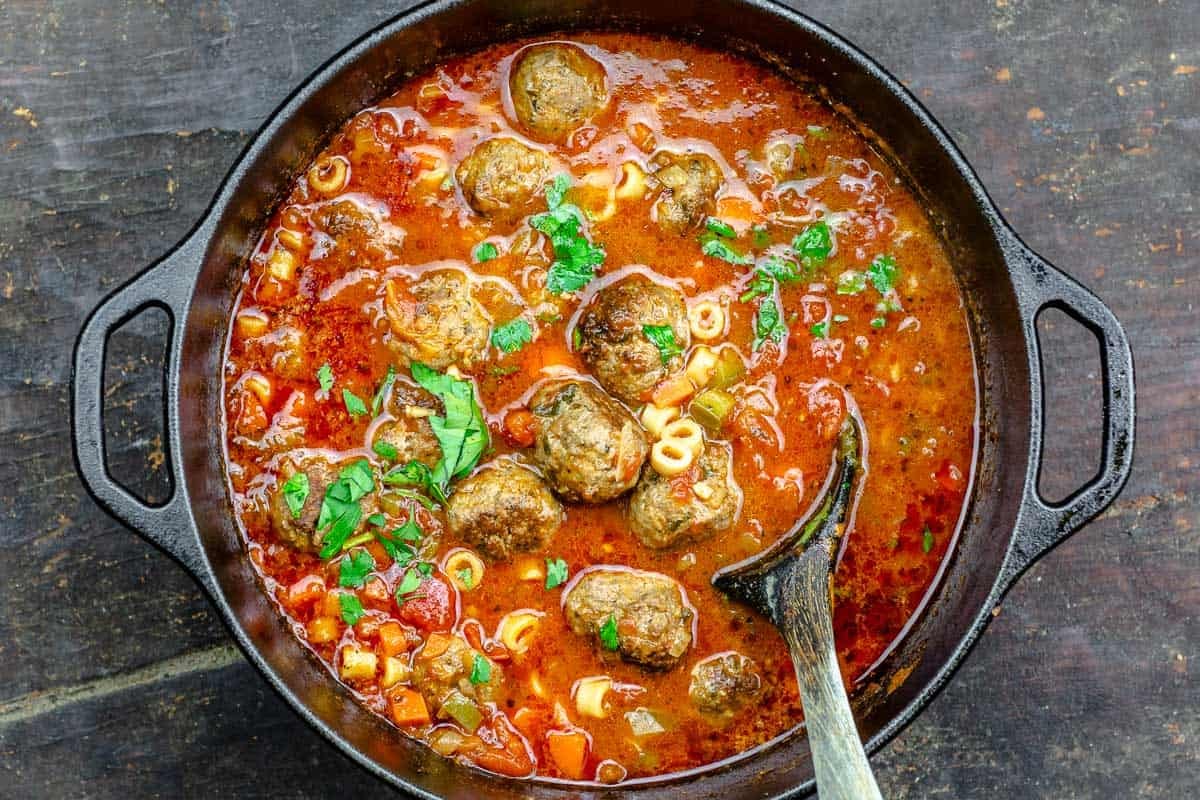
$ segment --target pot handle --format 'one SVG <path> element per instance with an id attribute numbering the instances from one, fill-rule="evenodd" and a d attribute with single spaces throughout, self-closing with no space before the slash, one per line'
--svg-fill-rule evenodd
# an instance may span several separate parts
<path id="1" fill-rule="evenodd" d="M 91 314 L 82 327 L 75 346 L 72 373 L 72 435 L 77 471 L 90 494 L 108 513 L 168 553 L 202 582 L 208 568 L 189 512 L 186 489 L 177 453 L 178 433 L 177 417 L 170 410 L 170 388 L 166 389 L 165 445 L 172 495 L 161 505 L 149 506 L 120 485 L 109 472 L 104 444 L 103 379 L 109 336 L 119 326 L 152 306 L 164 310 L 169 317 L 166 375 L 175 375 L 178 358 L 177 342 L 181 334 L 197 269 L 203 255 L 201 237 L 193 236 L 108 296 Z"/>
<path id="2" fill-rule="evenodd" d="M 1134 445 L 1135 419 L 1134 367 L 1128 338 L 1114 314 L 1094 293 L 1040 257 L 1010 232 L 1009 262 L 1012 266 L 1026 336 L 1030 344 L 1030 370 L 1036 377 L 1033 389 L 1032 464 L 1025 481 L 1020 520 L 1005 569 L 1004 586 L 1008 585 L 1030 565 L 1105 509 L 1116 497 L 1130 474 Z M 1037 316 L 1046 308 L 1060 309 L 1096 336 L 1100 344 L 1103 398 L 1102 461 L 1098 474 L 1061 502 L 1050 504 L 1040 495 L 1037 485 L 1042 463 L 1044 434 L 1043 357 L 1035 328 Z"/>

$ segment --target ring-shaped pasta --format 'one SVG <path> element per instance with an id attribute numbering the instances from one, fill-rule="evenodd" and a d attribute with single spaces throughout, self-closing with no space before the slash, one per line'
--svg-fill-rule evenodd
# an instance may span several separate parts
<path id="1" fill-rule="evenodd" d="M 646 193 L 646 175 L 639 165 L 633 162 L 626 162 L 621 165 L 621 175 L 614 192 L 616 199 L 621 200 L 641 199 Z"/>
<path id="2" fill-rule="evenodd" d="M 476 588 L 481 584 L 485 570 L 484 562 L 473 552 L 463 548 L 458 548 L 449 552 L 443 560 L 442 570 L 460 591 L 470 591 Z"/>
<path id="3" fill-rule="evenodd" d="M 717 356 L 711 349 L 705 346 L 699 346 L 694 351 L 688 362 L 685 372 L 695 386 L 701 388 L 707 385 L 714 375 L 717 363 Z"/>
<path id="4" fill-rule="evenodd" d="M 725 328 L 726 315 L 724 310 L 719 303 L 711 300 L 703 300 L 692 305 L 687 312 L 692 336 L 702 341 L 711 341 L 723 335 Z"/>
<path id="5" fill-rule="evenodd" d="M 648 402 L 641 413 L 641 421 L 645 429 L 655 438 L 660 437 L 666 425 L 679 417 L 680 409 L 676 406 L 660 407 Z"/>
<path id="6" fill-rule="evenodd" d="M 612 687 L 612 680 L 606 676 L 588 676 L 577 681 L 574 688 L 574 698 L 577 711 L 580 715 L 601 719 L 607 715 L 604 703 L 605 696 Z"/>
<path id="7" fill-rule="evenodd" d="M 499 623 L 497 637 L 512 654 L 520 654 L 527 651 L 541 621 L 541 614 L 530 610 L 522 610 L 506 614 Z"/>
<path id="8" fill-rule="evenodd" d="M 661 441 L 675 442 L 681 447 L 685 448 L 692 454 L 693 458 L 698 457 L 704 446 L 704 438 L 703 431 L 698 422 L 690 418 L 683 418 L 670 423 L 664 427 L 661 437 Z"/>
<path id="9" fill-rule="evenodd" d="M 279 228 L 276 234 L 276 239 L 281 245 L 294 252 L 299 250 L 303 247 L 304 241 L 304 237 L 302 233 L 286 228 Z"/>
<path id="10" fill-rule="evenodd" d="M 272 391 L 272 385 L 269 379 L 260 373 L 252 372 L 244 378 L 242 384 L 244 388 L 256 396 L 263 406 L 267 406 L 270 402 Z"/>
<path id="11" fill-rule="evenodd" d="M 651 449 L 650 462 L 653 469 L 664 477 L 673 477 L 683 473 L 690 468 L 695 457 L 693 453 L 684 443 L 674 439 L 664 439 L 655 443 Z"/>
<path id="12" fill-rule="evenodd" d="M 409 152 L 414 155 L 421 168 L 417 176 L 417 182 L 428 185 L 440 185 L 449 174 L 449 163 L 445 152 L 439 148 L 425 145 L 418 145 L 409 148 Z"/>
<path id="13" fill-rule="evenodd" d="M 319 193 L 325 195 L 333 195 L 341 191 L 347 184 L 349 172 L 349 163 L 344 157 L 339 156 L 320 158 L 308 171 L 307 176 L 309 186 Z"/>

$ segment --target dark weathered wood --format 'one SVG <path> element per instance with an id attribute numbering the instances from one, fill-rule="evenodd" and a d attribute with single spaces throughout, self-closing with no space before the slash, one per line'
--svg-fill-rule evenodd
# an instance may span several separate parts
<path id="1" fill-rule="evenodd" d="M 190 228 L 253 129 L 308 71 L 403 4 L 268 3 L 263 0 L 152 3 L 0 2 L 0 546 L 0 660 L 0 796 L 311 796 L 380 791 L 380 785 L 318 739 L 241 663 L 204 599 L 173 563 L 97 511 L 75 479 L 66 431 L 69 344 L 85 314 L 106 291 L 158 256 Z M 1196 321 L 1200 274 L 1200 19 L 1193 0 L 1094 0 L 958 2 L 951 0 L 811 0 L 803 9 L 847 35 L 901 77 L 951 131 L 1016 229 L 1042 254 L 1095 289 L 1121 317 L 1133 341 L 1139 384 L 1139 445 L 1133 478 L 1116 506 L 1033 568 L 1009 595 L 988 632 L 944 694 L 873 762 L 886 798 L 1189 797 L 1200 795 L 1200 717 L 1196 715 L 1200 651 L 1200 335 Z M 1059 320 L 1046 319 L 1045 331 L 1059 346 L 1049 371 L 1051 403 L 1067 412 L 1052 418 L 1044 486 L 1060 493 L 1079 481 L 1081 465 L 1094 464 L 1095 344 Z M 129 408 L 112 441 L 114 467 L 125 476 L 154 472 L 157 416 L 149 364 L 160 347 L 139 323 L 115 356 L 111 409 Z"/>

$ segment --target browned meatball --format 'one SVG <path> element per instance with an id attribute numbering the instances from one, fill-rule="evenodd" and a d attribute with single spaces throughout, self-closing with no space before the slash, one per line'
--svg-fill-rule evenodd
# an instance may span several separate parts
<path id="1" fill-rule="evenodd" d="M 702 712 L 714 714 L 728 714 L 742 707 L 757 697 L 762 683 L 753 660 L 732 650 L 710 656 L 696 663 L 692 670 L 689 688 L 689 698 L 695 707 Z"/>
<path id="2" fill-rule="evenodd" d="M 578 47 L 569 44 L 551 43 L 531 46 L 521 51 L 511 66 L 509 84 L 513 108 L 520 123 L 537 138 L 547 140 L 561 140 L 585 123 L 607 104 L 606 72 L 603 66 Z"/>
<path id="3" fill-rule="evenodd" d="M 435 397 L 422 389 L 396 381 L 393 386 L 384 406 L 389 418 L 381 422 L 371 430 L 371 446 L 382 443 L 395 449 L 397 455 L 393 460 L 395 464 L 403 465 L 413 461 L 420 462 L 433 469 L 441 457 L 441 448 L 429 422 L 429 416 L 442 413 L 441 405 Z"/>
<path id="4" fill-rule="evenodd" d="M 684 352 L 690 343 L 690 330 L 684 298 L 678 290 L 653 282 L 638 274 L 607 286 L 598 292 L 579 320 L 579 352 L 601 384 L 615 396 L 630 403 L 639 403 L 664 378 L 682 368 Z M 667 358 L 647 331 L 647 327 L 665 327 L 669 329 Z"/>
<path id="5" fill-rule="evenodd" d="M 473 297 L 471 283 L 460 271 L 445 271 L 427 274 L 407 290 L 396 280 L 388 281 L 385 291 L 385 310 L 389 319 L 392 336 L 390 344 L 406 364 L 416 360 L 440 371 L 452 365 L 469 370 L 486 357 L 490 330 L 490 322 L 483 308 Z"/>
<path id="6" fill-rule="evenodd" d="M 314 225 L 332 240 L 332 250 L 351 257 L 373 250 L 384 251 L 397 249 L 403 244 L 404 234 L 402 230 L 381 220 L 374 211 L 351 200 L 340 200 L 319 207 L 313 214 Z"/>
<path id="7" fill-rule="evenodd" d="M 722 172 L 714 160 L 703 153 L 678 154 L 664 151 L 653 156 L 652 163 L 656 167 L 653 176 L 663 188 L 655 205 L 655 218 L 660 227 L 667 232 L 681 235 L 700 225 L 715 209 L 715 197 L 723 182 Z"/>
<path id="8" fill-rule="evenodd" d="M 644 432 L 629 411 L 592 384 L 582 381 L 571 380 L 542 386 L 531 399 L 530 408 L 534 416 L 535 438 L 533 456 L 556 492 L 567 500 L 595 503 L 611 500 L 632 488 L 649 448 Z"/>
<path id="9" fill-rule="evenodd" d="M 270 492 L 268 504 L 268 514 L 273 532 L 279 539 L 297 550 L 313 552 L 320 548 L 325 532 L 317 532 L 316 526 L 327 488 L 338 479 L 340 471 L 358 459 L 351 459 L 335 463 L 321 456 L 314 455 L 296 459 L 288 459 L 283 462 L 275 487 Z M 303 472 L 307 477 L 308 491 L 298 514 L 294 514 L 288 504 L 284 490 L 285 485 L 297 472 Z M 369 499 L 363 499 L 364 519 L 375 510 Z"/>
<path id="10" fill-rule="evenodd" d="M 536 551 L 543 548 L 562 522 L 563 512 L 560 504 L 542 479 L 532 471 L 510 459 L 498 459 L 491 465 L 459 483 L 450 497 L 446 508 L 449 527 L 454 534 L 477 547 L 493 559 L 504 560 L 516 553 Z"/>
<path id="11" fill-rule="evenodd" d="M 487 140 L 477 146 L 458 166 L 455 174 L 467 203 L 479 214 L 503 217 L 521 216 L 530 210 L 551 170 L 551 162 L 546 153 L 532 148 L 510 137 L 500 137 Z"/>
<path id="12" fill-rule="evenodd" d="M 741 493 L 731 474 L 729 451 L 725 445 L 710 442 L 687 474 L 692 486 L 683 497 L 678 490 L 680 477 L 669 479 L 662 476 L 650 466 L 645 467 L 629 504 L 629 521 L 631 530 L 644 545 L 654 548 L 666 548 L 679 543 L 698 541 L 728 530 L 735 524 L 741 505 Z"/>
<path id="13" fill-rule="evenodd" d="M 693 611 L 687 604 L 683 589 L 671 578 L 658 573 L 617 569 L 598 569 L 584 574 L 570 590 L 564 600 L 564 609 L 568 622 L 575 633 L 595 639 L 603 649 L 612 649 L 612 633 L 615 626 L 616 649 L 624 660 L 655 669 L 666 669 L 675 665 L 690 646 Z"/>
<path id="14" fill-rule="evenodd" d="M 413 663 L 413 684 L 425 698 L 431 708 L 438 709 L 452 693 L 457 692 L 478 703 L 489 702 L 503 679 L 501 667 L 493 661 L 490 665 L 490 680 L 484 683 L 474 684 L 469 679 L 476 657 L 482 655 L 473 649 L 460 635 L 448 633 L 432 633 L 415 657 Z"/>

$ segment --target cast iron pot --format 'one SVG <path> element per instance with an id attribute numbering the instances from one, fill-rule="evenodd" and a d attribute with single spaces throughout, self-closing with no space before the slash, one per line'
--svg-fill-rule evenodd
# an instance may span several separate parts
<path id="1" fill-rule="evenodd" d="M 588 28 L 624 29 L 672 35 L 748 56 L 819 85 L 885 145 L 897 167 L 922 197 L 952 254 L 971 324 L 981 405 L 977 463 L 967 516 L 934 595 L 899 647 L 875 671 L 856 697 L 856 717 L 869 752 L 878 749 L 928 704 L 976 642 L 1001 597 L 1022 570 L 1109 505 L 1127 478 L 1133 453 L 1134 385 L 1129 344 L 1117 320 L 1096 296 L 1030 251 L 1007 226 L 948 136 L 905 89 L 874 62 L 825 27 L 768 0 L 676 0 L 657 4 L 639 0 L 444 0 L 412 9 L 358 41 L 315 73 L 274 113 L 232 170 L 203 220 L 175 250 L 108 297 L 85 323 L 76 346 L 73 377 L 73 424 L 77 468 L 93 496 L 105 509 L 178 560 L 206 591 L 247 656 L 306 721 L 377 776 L 425 798 L 557 798 L 591 792 L 605 796 L 678 797 L 682 787 L 693 798 L 792 797 L 811 790 L 813 772 L 804 735 L 786 736 L 713 767 L 606 788 L 551 781 L 516 782 L 450 763 L 359 706 L 294 637 L 258 584 L 233 516 L 222 461 L 222 365 L 228 319 L 244 261 L 273 207 L 324 140 L 355 112 L 385 95 L 402 79 L 459 53 L 511 38 Z M 166 423 L 173 496 L 163 506 L 148 507 L 123 489 L 107 472 L 103 442 L 102 380 L 106 343 L 111 330 L 148 307 L 163 308 L 171 318 L 166 381 Z M 1062 309 L 1101 341 L 1103 401 L 1102 467 L 1096 476 L 1061 504 L 1047 504 L 1036 491 L 1042 445 L 1042 374 L 1034 320 L 1047 307 Z M 902 670 L 910 673 L 891 692 L 882 689 Z"/>

